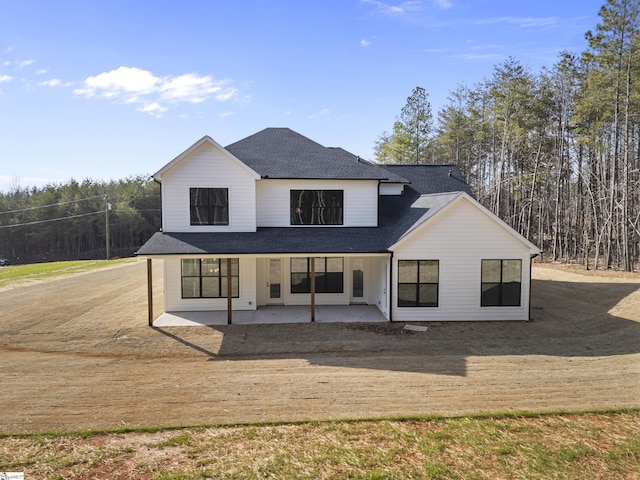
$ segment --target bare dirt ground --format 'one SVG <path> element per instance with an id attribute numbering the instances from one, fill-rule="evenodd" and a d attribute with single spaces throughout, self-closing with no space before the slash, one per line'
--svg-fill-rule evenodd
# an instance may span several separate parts
<path id="1" fill-rule="evenodd" d="M 427 332 L 406 333 L 400 324 L 306 324 L 155 328 L 147 327 L 145 262 L 138 261 L 121 266 L 0 291 L 0 433 L 28 433 L 150 426 L 184 426 L 269 421 L 504 412 L 604 409 L 640 406 L 640 274 L 614 274 L 538 265 L 534 270 L 532 322 L 429 322 Z M 162 312 L 160 262 L 154 262 L 155 314 Z"/>

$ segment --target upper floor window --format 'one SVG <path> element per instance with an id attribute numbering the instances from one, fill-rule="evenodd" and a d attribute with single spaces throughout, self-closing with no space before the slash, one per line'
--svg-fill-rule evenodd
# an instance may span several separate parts
<path id="1" fill-rule="evenodd" d="M 481 306 L 521 306 L 521 267 L 522 261 L 518 259 L 511 260 L 482 260 L 481 299 Z"/>
<path id="2" fill-rule="evenodd" d="M 343 225 L 343 200 L 344 194 L 343 190 L 290 190 L 290 221 L 291 225 Z"/>
<path id="3" fill-rule="evenodd" d="M 398 260 L 398 307 L 438 307 L 439 270 L 439 260 Z"/>
<path id="4" fill-rule="evenodd" d="M 229 225 L 228 200 L 228 188 L 190 188 L 190 225 Z"/>

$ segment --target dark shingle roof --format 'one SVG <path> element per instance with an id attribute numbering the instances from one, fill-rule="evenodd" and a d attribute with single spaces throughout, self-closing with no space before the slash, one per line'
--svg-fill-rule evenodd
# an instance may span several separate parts
<path id="1" fill-rule="evenodd" d="M 380 167 L 408 180 L 412 189 L 421 194 L 428 194 L 463 191 L 473 196 L 473 192 L 456 165 L 410 165 L 382 164 Z"/>
<path id="2" fill-rule="evenodd" d="M 327 148 L 288 128 L 268 128 L 225 147 L 231 153 L 245 164 L 265 178 L 316 179 L 369 179 L 386 180 L 390 177 L 391 173 L 340 148 Z"/>
<path id="3" fill-rule="evenodd" d="M 329 227 L 307 228 L 271 227 L 269 228 L 258 228 L 256 232 L 200 233 L 185 233 L 157 232 L 136 253 L 140 255 L 187 254 L 203 254 L 207 253 L 226 254 L 280 254 L 303 253 L 372 253 L 385 252 L 387 248 L 386 239 L 378 227 Z"/>
<path id="4" fill-rule="evenodd" d="M 289 129 L 283 128 L 268 128 L 227 147 L 230 152 L 262 176 L 271 178 L 358 179 L 372 179 L 405 184 L 403 195 L 379 196 L 379 227 L 280 227 L 258 228 L 256 232 L 222 232 L 218 233 L 170 232 L 158 232 L 135 253 L 139 255 L 256 254 L 303 254 L 376 253 L 385 252 L 408 231 L 456 198 L 458 191 L 474 196 L 457 167 L 450 165 L 378 165 L 362 160 L 340 148 L 326 148 Z"/>

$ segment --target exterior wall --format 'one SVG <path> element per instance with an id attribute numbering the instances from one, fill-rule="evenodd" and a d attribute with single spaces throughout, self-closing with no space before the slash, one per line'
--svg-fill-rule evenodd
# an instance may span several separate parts
<path id="1" fill-rule="evenodd" d="M 394 183 L 380 183 L 380 195 L 401 195 L 404 190 L 404 184 Z"/>
<path id="2" fill-rule="evenodd" d="M 176 257 L 164 260 L 164 299 L 166 312 L 191 311 L 211 311 L 227 309 L 227 298 L 196 299 L 192 298 L 182 300 L 181 287 L 181 259 Z M 255 279 L 256 265 L 256 259 L 252 257 L 239 257 L 239 297 L 232 300 L 232 310 L 256 310 L 256 283 Z"/>
<path id="3" fill-rule="evenodd" d="M 235 232 L 256 230 L 255 197 L 255 180 L 244 167 L 210 144 L 204 144 L 191 153 L 189 157 L 164 174 L 162 182 L 162 200 L 163 230 L 167 232 Z M 192 187 L 228 188 L 229 212 L 229 226 L 190 226 L 189 189 Z"/>
<path id="4" fill-rule="evenodd" d="M 361 180 L 357 181 L 345 180 L 312 180 L 264 179 L 256 182 L 257 211 L 257 227 L 290 227 L 290 190 L 301 189 L 311 190 L 316 189 L 325 190 L 329 189 L 344 190 L 344 207 L 343 226 L 377 226 L 378 218 L 378 180 Z"/>
<path id="5" fill-rule="evenodd" d="M 392 303 L 394 321 L 495 320 L 529 320 L 530 256 L 528 248 L 473 206 L 470 200 L 464 199 L 447 208 L 442 214 L 430 220 L 409 238 L 399 244 L 393 256 Z M 521 307 L 481 307 L 481 259 L 522 259 Z M 397 307 L 398 260 L 439 260 L 439 292 L 438 307 Z"/>

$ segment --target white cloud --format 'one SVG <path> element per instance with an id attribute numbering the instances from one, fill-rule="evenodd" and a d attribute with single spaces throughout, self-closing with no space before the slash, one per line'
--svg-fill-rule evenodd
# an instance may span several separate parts
<path id="1" fill-rule="evenodd" d="M 54 78 L 49 80 L 41 82 L 37 84 L 38 86 L 55 87 L 69 87 L 73 85 L 73 83 L 71 82 L 67 82 L 63 83 L 60 79 Z"/>
<path id="2" fill-rule="evenodd" d="M 327 108 L 323 108 L 323 109 L 316 113 L 309 115 L 308 119 L 313 119 L 318 117 L 321 116 L 326 116 L 330 114 L 330 110 Z"/>
<path id="3" fill-rule="evenodd" d="M 136 110 L 151 114 L 157 118 L 161 117 L 163 113 L 165 113 L 168 109 L 156 102 L 151 102 L 153 103 L 146 104 Z"/>
<path id="4" fill-rule="evenodd" d="M 226 118 L 234 115 L 234 112 L 232 111 L 227 111 L 219 114 L 218 117 L 222 118 Z"/>
<path id="5" fill-rule="evenodd" d="M 481 24 L 491 24 L 506 23 L 515 24 L 521 27 L 542 27 L 556 24 L 558 20 L 557 17 L 496 17 L 492 18 L 481 19 L 472 23 Z"/>
<path id="6" fill-rule="evenodd" d="M 365 3 L 373 4 L 379 12 L 385 15 L 397 17 L 398 16 L 402 16 L 409 13 L 418 11 L 423 9 L 423 1 L 412 0 L 404 1 L 397 5 L 388 4 L 379 0 L 361 0 Z"/>
<path id="7" fill-rule="evenodd" d="M 43 75 L 47 73 L 47 69 L 40 69 L 36 71 L 36 74 L 39 75 Z"/>
<path id="8" fill-rule="evenodd" d="M 0 83 L 5 83 L 10 81 L 14 78 L 8 75 L 0 75 Z"/>
<path id="9" fill-rule="evenodd" d="M 365 47 L 367 47 L 371 45 L 371 43 L 370 41 L 365 39 L 361 39 L 359 43 L 360 43 L 360 46 Z"/>
<path id="10" fill-rule="evenodd" d="M 36 62 L 32 59 L 27 59 L 29 60 L 25 60 L 17 62 L 16 65 L 17 68 L 20 69 L 24 67 L 28 66 Z"/>
<path id="11" fill-rule="evenodd" d="M 453 2 L 449 0 L 434 0 L 433 3 L 439 7 L 444 9 L 448 9 L 453 8 Z"/>
<path id="12" fill-rule="evenodd" d="M 138 103 L 143 105 L 138 110 L 146 112 L 156 116 L 169 110 L 165 104 L 190 103 L 195 104 L 204 102 L 211 98 L 220 101 L 229 100 L 236 95 L 237 89 L 230 85 L 230 80 L 216 80 L 210 75 L 203 76 L 195 73 L 189 73 L 176 76 L 158 77 L 149 71 L 133 67 L 122 66 L 114 70 L 89 77 L 83 82 L 83 87 L 74 90 L 75 94 L 89 98 L 96 97 L 108 99 L 125 103 Z"/>

